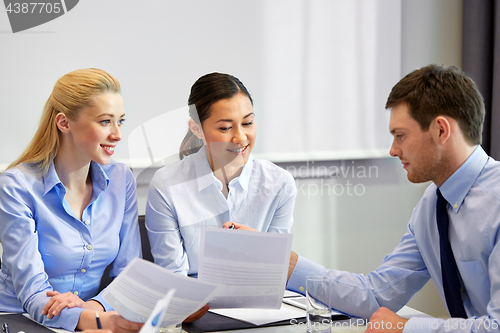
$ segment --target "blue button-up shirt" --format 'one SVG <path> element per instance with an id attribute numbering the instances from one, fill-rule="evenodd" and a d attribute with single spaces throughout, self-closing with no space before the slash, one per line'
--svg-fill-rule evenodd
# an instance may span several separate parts
<path id="1" fill-rule="evenodd" d="M 405 328 L 405 332 L 479 331 L 498 331 L 500 324 L 500 233 L 500 163 L 488 157 L 481 147 L 477 148 L 466 161 L 440 188 L 444 197 L 448 202 L 447 208 L 450 221 L 450 242 L 457 264 L 463 286 L 462 297 L 468 317 L 467 321 L 435 319 L 411 318 Z M 432 184 L 428 187 L 419 203 L 414 210 L 408 225 L 408 230 L 395 250 L 384 259 L 380 267 L 366 276 L 328 269 L 300 257 L 286 288 L 296 291 L 302 292 L 307 274 L 328 274 L 332 279 L 333 289 L 332 293 L 333 307 L 338 310 L 351 315 L 367 318 L 381 306 L 397 311 L 406 304 L 413 294 L 422 288 L 428 280 L 432 278 L 443 301 L 445 301 L 441 274 L 439 236 L 436 221 L 436 185 Z"/>
<path id="2" fill-rule="evenodd" d="M 57 176 L 53 163 L 45 176 L 38 176 L 23 165 L 8 170 L 0 176 L 0 239 L 3 249 L 0 277 L 0 311 L 19 312 L 27 311 L 32 318 L 48 326 L 75 330 L 82 308 L 66 308 L 57 316 L 49 320 L 40 313 L 49 299 L 46 295 L 47 291 L 55 290 L 61 293 L 72 292 L 85 301 L 93 298 L 101 303 L 108 311 L 112 308 L 97 294 L 103 272 L 108 265 L 113 261 L 113 268 L 110 274 L 114 278 L 132 258 L 141 256 L 140 236 L 137 221 L 137 205 L 135 181 L 131 172 L 124 164 L 112 162 L 104 167 L 92 161 L 90 168 L 93 186 L 93 192 L 91 200 L 83 212 L 82 221 L 75 215 L 65 199 L 66 189 Z"/>
<path id="3" fill-rule="evenodd" d="M 198 255 L 202 228 L 219 228 L 228 220 L 246 225 L 259 231 L 268 232 L 289 233 L 293 220 L 293 210 L 296 194 L 296 188 L 294 180 L 290 173 L 268 161 L 255 159 L 250 156 L 240 175 L 229 183 L 227 200 L 222 193 L 222 184 L 214 175 L 208 162 L 205 147 L 201 147 L 200 151 L 185 158 L 181 161 L 157 171 L 151 182 L 146 207 L 146 222 L 153 256 L 156 263 L 178 273 L 196 276 L 198 272 Z"/>

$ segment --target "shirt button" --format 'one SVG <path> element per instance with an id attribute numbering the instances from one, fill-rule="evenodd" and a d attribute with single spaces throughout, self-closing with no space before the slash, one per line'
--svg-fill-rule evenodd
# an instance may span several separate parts
<path id="1" fill-rule="evenodd" d="M 84 223 L 86 224 L 84 225 L 89 225 L 90 223 L 89 219 L 88 221 L 87 219 Z"/>
<path id="2" fill-rule="evenodd" d="M 81 269 L 82 274 L 83 273 L 86 273 L 86 269 Z"/>
<path id="3" fill-rule="evenodd" d="M 79 293 L 78 291 L 74 291 L 73 294 L 77 296 Z"/>
<path id="4" fill-rule="evenodd" d="M 92 250 L 92 245 L 90 244 L 88 244 L 87 247 L 88 250 Z"/>
<path id="5" fill-rule="evenodd" d="M 304 287 L 302 286 L 300 286 L 299 289 L 300 291 L 304 291 Z"/>
<path id="6" fill-rule="evenodd" d="M 458 205 L 456 203 L 453 207 L 456 209 L 457 207 L 458 209 Z"/>

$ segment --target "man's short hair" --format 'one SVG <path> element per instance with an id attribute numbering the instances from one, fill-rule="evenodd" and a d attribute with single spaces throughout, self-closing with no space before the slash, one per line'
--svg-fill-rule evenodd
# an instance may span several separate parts
<path id="1" fill-rule="evenodd" d="M 394 86 L 386 102 L 386 109 L 402 104 L 408 105 L 410 115 L 417 121 L 423 131 L 427 131 L 431 123 L 437 116 L 446 115 L 456 120 L 467 142 L 472 145 L 480 145 L 482 140 L 482 133 L 485 111 L 483 99 L 474 82 L 459 69 L 453 66 L 447 68 L 440 65 L 430 65 L 409 73 Z"/>

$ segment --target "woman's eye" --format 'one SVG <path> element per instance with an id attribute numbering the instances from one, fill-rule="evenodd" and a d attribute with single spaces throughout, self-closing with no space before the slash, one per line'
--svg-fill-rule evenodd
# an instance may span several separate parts
<path id="1" fill-rule="evenodd" d="M 109 125 L 110 124 L 110 120 L 103 120 L 99 122 L 103 125 Z"/>
<path id="2" fill-rule="evenodd" d="M 252 120 L 251 122 L 245 123 L 244 122 L 243 126 L 249 126 L 253 125 L 254 122 Z"/>
<path id="3" fill-rule="evenodd" d="M 123 118 L 119 120 L 118 123 L 119 125 L 123 125 L 125 123 L 126 119 L 124 118 Z"/>
<path id="4" fill-rule="evenodd" d="M 231 129 L 231 127 L 220 127 L 219 129 L 222 131 L 227 131 Z"/>

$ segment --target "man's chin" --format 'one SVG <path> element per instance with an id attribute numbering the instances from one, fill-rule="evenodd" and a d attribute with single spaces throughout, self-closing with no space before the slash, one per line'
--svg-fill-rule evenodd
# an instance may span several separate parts
<path id="1" fill-rule="evenodd" d="M 410 172 L 407 172 L 407 177 L 409 181 L 416 184 L 419 183 L 424 183 L 430 181 L 429 177 L 425 177 L 421 175 L 415 175 Z"/>

